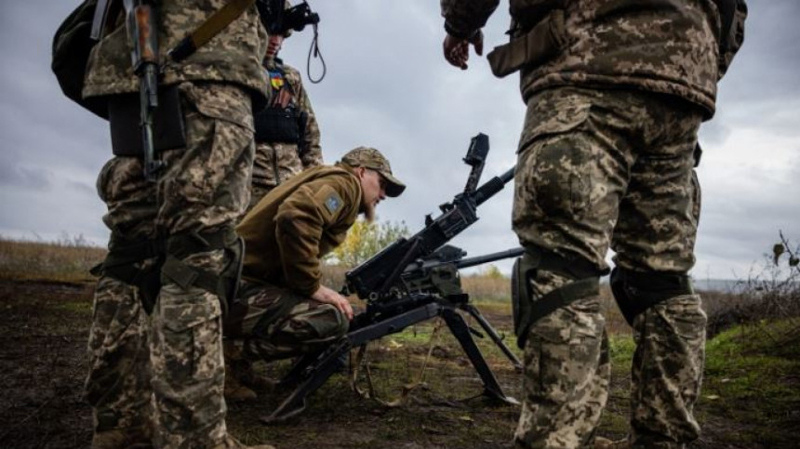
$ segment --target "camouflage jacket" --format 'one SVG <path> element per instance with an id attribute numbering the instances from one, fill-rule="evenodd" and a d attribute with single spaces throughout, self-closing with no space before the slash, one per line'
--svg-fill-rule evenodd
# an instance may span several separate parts
<path id="1" fill-rule="evenodd" d="M 279 60 L 272 60 L 265 64 L 267 69 L 282 69 L 284 84 L 277 87 L 270 82 L 270 88 L 274 90 L 271 96 L 273 102 L 278 99 L 277 92 L 285 88 L 291 94 L 290 107 L 296 108 L 305 118 L 300 144 L 279 142 L 257 142 L 253 171 L 253 184 L 262 187 L 269 188 L 275 186 L 306 169 L 324 164 L 320 143 L 320 130 L 310 100 L 303 86 L 300 73 L 295 69 L 283 63 Z"/>
<path id="2" fill-rule="evenodd" d="M 235 230 L 245 241 L 245 251 L 243 277 L 249 281 L 267 283 L 288 288 L 303 296 L 310 296 L 319 288 L 321 279 L 320 262 L 321 258 L 343 242 L 350 227 L 354 224 L 360 209 L 362 190 L 358 178 L 344 165 L 320 166 L 307 170 L 283 183 L 268 194 L 248 213 Z"/>
<path id="3" fill-rule="evenodd" d="M 165 86 L 183 81 L 214 81 L 235 83 L 266 99 L 266 79 L 261 66 L 261 59 L 266 50 L 267 34 L 261 23 L 255 5 L 230 24 L 217 35 L 180 64 L 166 63 L 159 82 Z M 93 49 L 88 62 L 83 93 L 85 98 L 138 91 L 138 79 L 133 73 L 131 63 L 131 46 L 128 40 L 123 11 L 118 18 L 108 18 L 116 25 Z M 157 10 L 159 61 L 167 61 L 166 53 L 188 34 L 194 31 L 206 18 L 226 4 L 227 0 L 155 0 Z"/>
<path id="4" fill-rule="evenodd" d="M 526 65 L 521 71 L 521 91 L 525 100 L 535 93 L 554 86 L 575 85 L 618 88 L 627 87 L 678 96 L 704 107 L 708 118 L 714 114 L 717 82 L 721 71 L 717 39 L 720 33 L 720 18 L 714 0 L 664 0 L 643 2 L 635 0 L 509 0 L 512 19 L 512 38 L 522 36 L 540 22 L 551 21 L 550 32 L 556 49 L 550 56 L 537 64 Z M 484 26 L 500 0 L 440 0 L 446 31 L 457 37 L 467 37 Z"/>

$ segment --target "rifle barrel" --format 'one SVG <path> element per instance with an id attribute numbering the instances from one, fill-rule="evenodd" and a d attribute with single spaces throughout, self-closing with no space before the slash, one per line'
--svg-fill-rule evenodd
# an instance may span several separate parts
<path id="1" fill-rule="evenodd" d="M 488 181 L 476 190 L 474 196 L 476 205 L 480 205 L 504 188 L 505 184 L 514 177 L 515 167 L 513 167 L 501 175 L 493 178 Z"/>
<path id="2" fill-rule="evenodd" d="M 521 256 L 524 252 L 524 248 L 523 247 L 509 249 L 504 251 L 476 257 L 459 260 L 455 264 L 458 269 L 470 267 L 494 261 L 508 258 Z"/>

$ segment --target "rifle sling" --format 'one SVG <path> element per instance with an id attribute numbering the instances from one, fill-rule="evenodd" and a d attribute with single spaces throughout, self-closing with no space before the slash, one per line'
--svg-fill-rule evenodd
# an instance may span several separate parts
<path id="1" fill-rule="evenodd" d="M 236 19 L 246 10 L 255 4 L 255 0 L 232 0 L 210 16 L 194 31 L 183 39 L 172 49 L 168 53 L 171 60 L 177 63 L 184 60 L 193 54 L 196 50 L 209 41 Z"/>

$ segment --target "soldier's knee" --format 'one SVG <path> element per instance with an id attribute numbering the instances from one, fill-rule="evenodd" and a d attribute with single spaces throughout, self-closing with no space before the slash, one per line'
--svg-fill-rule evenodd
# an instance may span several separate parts
<path id="1" fill-rule="evenodd" d="M 658 304 L 668 302 L 689 302 L 694 304 L 698 310 L 701 302 L 694 292 L 690 277 L 684 273 L 675 273 L 651 271 L 645 272 L 634 271 L 620 267 L 615 267 L 611 274 L 610 285 L 615 299 L 623 315 L 628 323 L 632 326 L 636 317 Z"/>
<path id="2" fill-rule="evenodd" d="M 599 295 L 599 277 L 606 272 L 587 260 L 576 257 L 566 257 L 537 247 L 528 247 L 523 257 L 519 258 L 515 263 L 512 275 L 512 298 L 515 332 L 518 338 L 518 347 L 524 348 L 529 330 L 534 323 L 560 308 L 581 304 L 589 298 Z M 557 287 L 548 291 L 543 295 L 535 295 L 532 284 L 547 273 L 554 274 L 567 281 Z"/>
<path id="3" fill-rule="evenodd" d="M 328 304 L 323 304 L 317 308 L 316 313 L 306 321 L 312 327 L 320 340 L 332 340 L 337 339 L 345 335 L 349 328 L 349 322 L 346 316 L 335 306 Z"/>

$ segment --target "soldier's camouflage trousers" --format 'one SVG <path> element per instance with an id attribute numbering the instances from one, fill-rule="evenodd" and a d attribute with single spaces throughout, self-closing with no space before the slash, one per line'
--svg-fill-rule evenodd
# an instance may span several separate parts
<path id="1" fill-rule="evenodd" d="M 142 311 L 135 287 L 105 276 L 99 281 L 95 295 L 94 318 L 89 344 L 92 361 L 86 387 L 87 397 L 98 420 L 95 437 L 98 447 L 130 447 L 131 442 L 97 435 L 102 431 L 110 435 L 123 435 L 126 428 L 152 421 L 154 447 L 214 447 L 229 443 L 225 422 L 226 407 L 223 397 L 224 372 L 222 352 L 221 306 L 217 295 L 192 285 L 183 288 L 162 274 L 162 288 L 155 308 L 149 319 Z M 254 147 L 250 96 L 237 86 L 215 83 L 182 83 L 180 87 L 185 117 L 187 148 L 165 151 L 159 156 L 167 164 L 156 185 L 144 181 L 140 159 L 116 156 L 105 165 L 98 179 L 98 192 L 109 209 L 103 220 L 112 232 L 112 239 L 138 240 L 160 236 L 169 244 L 174 234 L 205 233 L 233 227 L 247 205 Z M 180 259 L 187 265 L 218 274 L 225 263 L 224 249 L 193 252 Z"/>
<path id="2" fill-rule="evenodd" d="M 546 90 L 530 98 L 519 148 L 512 224 L 523 245 L 586 261 L 601 271 L 607 268 L 605 256 L 609 247 L 615 250 L 615 265 L 631 270 L 685 274 L 694 264 L 693 252 L 700 206 L 699 186 L 693 170 L 693 155 L 702 111 L 679 98 L 636 91 L 583 89 L 567 87 Z M 598 422 L 608 396 L 609 368 L 605 321 L 596 295 L 563 306 L 531 326 L 525 350 L 524 403 L 515 437 L 515 445 L 528 448 L 568 448 L 591 447 Z M 705 316 L 698 295 L 690 294 L 670 298 L 638 316 L 633 324 L 637 346 L 633 364 L 631 440 L 635 447 L 677 448 L 699 436 L 699 427 L 692 412 L 700 387 L 704 357 Z M 575 280 L 541 267 L 531 281 L 534 297 L 540 297 Z"/>
<path id="3" fill-rule="evenodd" d="M 225 323 L 225 335 L 233 338 L 243 340 L 245 357 L 250 360 L 264 360 L 269 361 L 297 356 L 322 349 L 340 338 L 347 332 L 349 323 L 346 317 L 334 306 L 297 295 L 283 288 L 271 285 L 254 283 L 244 281 L 241 287 L 239 297 L 232 305 Z"/>
<path id="4" fill-rule="evenodd" d="M 272 190 L 274 189 L 274 186 L 269 187 L 253 184 L 251 186 L 251 194 L 249 204 L 247 208 L 247 212 L 254 208 L 257 203 Z"/>

